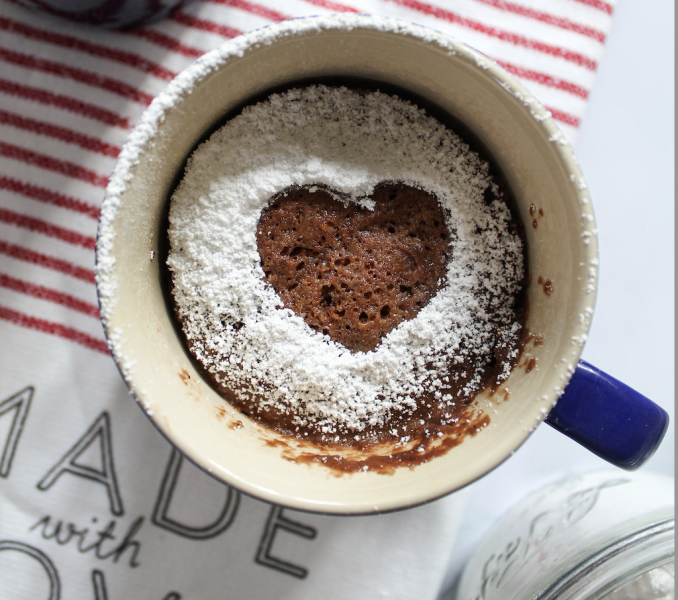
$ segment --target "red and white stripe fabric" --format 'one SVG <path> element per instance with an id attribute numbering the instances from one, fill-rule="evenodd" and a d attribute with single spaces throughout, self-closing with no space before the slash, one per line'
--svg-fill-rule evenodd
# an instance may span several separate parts
<path id="1" fill-rule="evenodd" d="M 163 21 L 134 31 L 122 32 L 83 28 L 22 8 L 7 0 L 0 2 L 0 320 L 74 341 L 96 351 L 106 352 L 97 316 L 92 274 L 96 219 L 106 181 L 127 134 L 151 100 L 173 76 L 202 54 L 240 33 L 286 18 L 329 12 L 360 12 L 400 17 L 446 32 L 484 52 L 525 83 L 550 111 L 570 141 L 575 139 L 611 23 L 615 2 L 599 0 L 348 0 L 344 3 L 327 0 L 214 0 L 192 3 Z"/>

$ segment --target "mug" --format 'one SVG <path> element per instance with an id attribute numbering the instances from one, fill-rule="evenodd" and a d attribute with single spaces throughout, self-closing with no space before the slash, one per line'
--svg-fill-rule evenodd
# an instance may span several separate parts
<path id="1" fill-rule="evenodd" d="M 151 23 L 166 17 L 173 11 L 194 0 L 155 0 L 151 1 L 123 0 L 16 0 L 21 4 L 29 8 L 36 9 L 56 17 L 84 25 L 100 26 L 106 28 L 129 28 Z"/>
<path id="2" fill-rule="evenodd" d="M 656 449 L 669 421 L 662 409 L 632 392 L 619 393 L 614 381 L 578 362 L 593 313 L 598 275 L 597 239 L 593 212 L 586 184 L 571 150 L 549 113 L 514 79 L 484 55 L 436 31 L 395 19 L 345 14 L 290 20 L 245 34 L 206 55 L 182 73 L 153 101 L 123 148 L 105 194 L 97 240 L 97 285 L 102 319 L 110 350 L 133 396 L 163 435 L 192 461 L 218 479 L 262 500 L 297 509 L 334 514 L 362 514 L 410 507 L 443 496 L 474 481 L 507 459 L 547 416 L 552 424 L 622 466 L 636 467 Z M 525 228 L 530 282 L 526 291 L 529 308 L 526 327 L 530 334 L 519 363 L 498 389 L 481 391 L 476 400 L 490 424 L 450 450 L 413 467 L 400 467 L 388 475 L 369 470 L 339 476 L 320 463 L 296 459 L 309 448 L 244 416 L 213 390 L 192 362 L 165 296 L 158 257 L 167 239 L 167 208 L 170 196 L 193 149 L 228 113 L 270 90 L 324 77 L 366 79 L 410 91 L 463 123 L 489 151 L 512 189 L 522 222 L 539 224 Z M 627 401 L 634 415 L 619 410 L 620 400 Z"/>

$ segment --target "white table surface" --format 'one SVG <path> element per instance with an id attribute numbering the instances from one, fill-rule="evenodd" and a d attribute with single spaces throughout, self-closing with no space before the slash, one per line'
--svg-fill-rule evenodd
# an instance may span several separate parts
<path id="1" fill-rule="evenodd" d="M 674 185 L 674 22 L 675 8 L 673 0 L 653 0 L 649 2 L 621 0 L 615 11 L 614 20 L 575 149 L 591 192 L 599 232 L 600 262 L 599 292 L 590 335 L 582 357 L 660 404 L 671 416 L 671 425 L 661 447 L 643 468 L 674 476 Z M 470 500 L 452 552 L 444 598 L 455 598 L 452 589 L 466 560 L 497 519 L 524 496 L 550 482 L 573 473 L 608 467 L 609 465 L 548 426 L 543 424 L 509 460 L 470 487 Z"/>

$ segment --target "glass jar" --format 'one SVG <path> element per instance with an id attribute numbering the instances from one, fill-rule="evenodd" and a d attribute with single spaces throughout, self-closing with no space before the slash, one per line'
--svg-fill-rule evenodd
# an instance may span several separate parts
<path id="1" fill-rule="evenodd" d="M 604 470 L 573 476 L 542 488 L 522 501 L 501 519 L 474 552 L 461 577 L 456 598 L 462 600 L 598 600 L 646 573 L 674 561 L 674 488 L 672 478 L 652 473 L 628 473 L 617 470 Z M 641 600 L 652 600 L 652 596 L 643 595 Z"/>

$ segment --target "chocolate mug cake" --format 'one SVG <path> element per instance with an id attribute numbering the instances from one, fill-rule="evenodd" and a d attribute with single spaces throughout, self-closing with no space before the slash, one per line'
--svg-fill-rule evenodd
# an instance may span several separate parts
<path id="1" fill-rule="evenodd" d="M 106 192 L 97 239 L 97 284 L 102 320 L 113 357 L 134 398 L 159 431 L 186 456 L 217 479 L 265 501 L 297 509 L 337 514 L 363 514 L 415 506 L 466 486 L 509 458 L 546 416 L 569 381 L 587 334 L 594 304 L 597 279 L 597 237 L 590 197 L 574 155 L 546 110 L 522 85 L 482 54 L 438 32 L 396 19 L 343 14 L 284 22 L 242 35 L 196 62 L 155 99 L 124 146 Z M 396 447 L 407 436 L 370 447 L 318 445 L 281 432 L 249 417 L 218 393 L 188 351 L 186 335 L 180 330 L 166 284 L 169 202 L 190 155 L 215 127 L 243 111 L 242 107 L 285 85 L 346 84 L 358 92 L 357 78 L 412 101 L 454 131 L 460 120 L 492 158 L 485 182 L 488 203 L 504 177 L 512 191 L 517 215 L 527 223 L 532 203 L 544 213 L 537 226 L 520 229 L 533 286 L 526 280 L 520 293 L 530 305 L 523 326 L 540 338 L 526 336 L 521 356 L 534 368 L 515 367 L 496 390 L 481 390 L 468 407 L 492 420 L 481 431 L 429 461 L 456 434 L 449 432 L 420 452 L 415 439 Z M 213 348 L 223 355 L 236 343 L 244 347 L 245 353 L 231 352 L 247 389 L 257 384 L 244 378 L 248 364 L 252 375 L 268 374 L 275 391 L 267 400 L 293 393 L 305 370 L 339 394 L 337 416 L 367 403 L 358 394 L 379 383 L 395 397 L 400 389 L 390 376 L 409 372 L 408 388 L 413 389 L 426 366 L 436 369 L 431 351 L 444 350 L 450 336 L 474 340 L 464 321 L 492 302 L 483 285 L 492 281 L 485 268 L 463 270 L 467 251 L 504 268 L 492 258 L 496 235 L 473 240 L 476 229 L 452 204 L 477 205 L 482 193 L 471 186 L 471 203 L 447 184 L 438 187 L 430 173 L 440 151 L 435 145 L 426 147 L 421 125 L 403 145 L 394 138 L 406 119 L 398 119 L 383 149 L 364 136 L 347 156 L 316 152 L 321 141 L 300 126 L 287 128 L 311 150 L 303 164 L 296 165 L 272 151 L 267 165 L 246 147 L 257 125 L 242 127 L 246 160 L 236 157 L 240 144 L 231 144 L 220 165 L 226 171 L 239 160 L 240 170 L 262 172 L 241 187 L 244 206 L 257 202 L 261 208 L 243 221 L 229 212 L 210 220 L 209 226 L 223 230 L 230 219 L 234 237 L 243 231 L 240 247 L 227 237 L 203 246 L 211 254 L 219 254 L 220 269 L 194 278 L 200 286 L 229 278 L 225 300 L 242 314 L 222 315 L 246 340 L 230 337 Z M 401 321 L 373 351 L 349 351 L 293 313 L 285 322 L 267 321 L 267 296 L 242 278 L 232 255 L 246 258 L 258 284 L 271 293 L 271 310 L 287 311 L 276 289 L 265 281 L 255 233 L 262 213 L 285 190 L 315 185 L 334 194 L 366 199 L 382 183 L 408 185 L 434 195 L 446 216 L 450 240 L 446 276 L 440 288 L 413 319 Z M 322 465 L 290 460 L 301 454 L 335 455 L 355 462 L 394 452 L 424 456 L 413 468 L 397 468 L 389 478 L 372 469 L 339 478 Z M 287 359 L 293 380 L 285 382 L 271 368 L 270 352 L 251 353 L 289 339 L 293 329 L 306 335 L 300 351 L 275 353 L 276 363 Z M 461 317 L 455 317 L 448 289 L 475 285 L 482 302 L 460 303 Z M 405 389 L 390 413 L 404 416 Z M 336 122 L 341 104 L 326 112 L 325 126 Z M 553 290 L 549 297 L 536 282 L 539 277 L 552 282 Z M 207 288 L 194 306 L 213 303 Z M 299 412 L 302 418 L 323 403 L 319 393 L 315 404 Z M 435 327 L 443 322 L 452 330 L 437 336 Z M 205 236 L 205 226 L 196 219 L 198 237 Z M 270 171 L 279 173 L 276 185 L 271 185 Z M 239 310 L 252 300 L 254 312 Z M 210 322 L 224 328 L 218 313 Z M 345 165 L 343 183 L 335 172 Z M 378 111 L 394 112 L 380 101 Z M 357 190 L 361 177 L 368 190 Z M 404 164 L 408 151 L 413 170 Z M 190 219 L 184 221 L 185 231 L 192 230 Z M 407 429 L 418 422 L 412 413 Z"/>
<path id="2" fill-rule="evenodd" d="M 326 446 L 349 445 L 364 449 L 387 441 L 409 451 L 453 433 L 455 443 L 487 424 L 488 417 L 473 410 L 473 399 L 482 388 L 503 382 L 518 359 L 523 322 L 519 297 L 525 274 L 524 247 L 503 186 L 490 175 L 490 166 L 455 133 L 409 101 L 379 92 L 313 85 L 272 95 L 227 122 L 193 153 L 170 203 L 169 265 L 175 311 L 190 351 L 216 389 L 242 412 L 281 432 Z"/>

